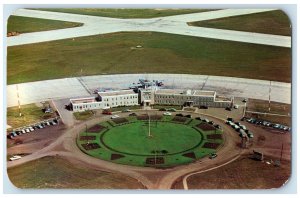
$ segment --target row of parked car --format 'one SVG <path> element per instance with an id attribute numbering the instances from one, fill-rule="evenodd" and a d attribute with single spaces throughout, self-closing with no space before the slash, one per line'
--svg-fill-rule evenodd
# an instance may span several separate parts
<path id="1" fill-rule="evenodd" d="M 281 130 L 285 131 L 289 131 L 292 129 L 288 126 L 276 123 L 272 123 L 268 121 L 260 120 L 262 119 L 248 118 L 244 117 L 243 116 L 242 121 L 246 121 L 252 124 L 260 125 L 268 127 L 272 127 L 272 128 Z"/>
<path id="2" fill-rule="evenodd" d="M 185 115 L 184 115 L 180 113 L 179 114 L 175 114 L 177 115 L 175 116 L 182 117 L 192 118 L 192 115 L 189 114 Z"/>
<path id="3" fill-rule="evenodd" d="M 159 111 L 166 111 L 175 112 L 178 111 L 174 108 L 160 108 Z"/>
<path id="4" fill-rule="evenodd" d="M 201 117 L 197 117 L 194 119 L 199 120 L 203 122 L 207 123 L 213 126 L 218 129 L 222 129 L 220 125 L 216 124 L 212 121 L 209 120 L 205 118 L 202 119 Z"/>
<path id="5" fill-rule="evenodd" d="M 12 139 L 17 136 L 19 136 L 23 134 L 29 133 L 39 129 L 45 128 L 45 127 L 53 125 L 57 125 L 58 123 L 58 118 L 54 118 L 54 119 L 44 121 L 33 125 L 20 128 L 14 130 L 7 135 L 8 138 Z"/>
<path id="6" fill-rule="evenodd" d="M 246 137 L 253 138 L 254 136 L 252 132 L 247 129 L 245 125 L 242 125 L 242 124 L 238 122 L 234 122 L 233 118 L 227 118 L 226 123 L 226 124 L 231 126 L 234 130 L 235 128 L 235 131 L 239 132 L 239 136 L 242 137 Z"/>

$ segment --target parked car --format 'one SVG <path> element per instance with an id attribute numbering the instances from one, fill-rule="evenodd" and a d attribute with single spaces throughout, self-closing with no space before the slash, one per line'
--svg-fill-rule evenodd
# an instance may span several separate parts
<path id="1" fill-rule="evenodd" d="M 137 116 L 137 114 L 135 113 L 130 113 L 129 116 Z"/>
<path id="2" fill-rule="evenodd" d="M 225 110 L 230 111 L 232 111 L 232 108 L 228 107 L 226 107 Z"/>
<path id="3" fill-rule="evenodd" d="M 242 121 L 244 121 L 248 119 L 246 117 L 242 117 L 241 120 Z"/>
<path id="4" fill-rule="evenodd" d="M 16 155 L 14 156 L 13 156 L 9 158 L 11 162 L 12 161 L 21 159 L 21 156 Z"/>
<path id="5" fill-rule="evenodd" d="M 217 154 L 215 153 L 210 153 L 209 158 L 209 159 L 213 159 L 217 157 Z"/>
<path id="6" fill-rule="evenodd" d="M 234 124 L 233 123 L 232 128 L 233 128 L 237 131 L 238 131 L 240 127 Z"/>
<path id="7" fill-rule="evenodd" d="M 159 111 L 167 111 L 167 109 L 165 108 L 160 108 Z"/>
<path id="8" fill-rule="evenodd" d="M 235 122 L 236 125 L 240 126 L 240 123 L 239 122 Z"/>
<path id="9" fill-rule="evenodd" d="M 234 109 L 238 109 L 239 107 L 239 105 L 234 105 Z"/>
<path id="10" fill-rule="evenodd" d="M 44 111 L 44 113 L 52 113 L 52 108 L 45 108 Z"/>
<path id="11" fill-rule="evenodd" d="M 112 118 L 111 119 L 119 118 L 121 116 L 115 115 L 114 115 L 110 117 Z"/>
<path id="12" fill-rule="evenodd" d="M 248 100 L 249 99 L 245 98 L 241 101 L 244 102 L 246 103 Z"/>
<path id="13" fill-rule="evenodd" d="M 202 121 L 208 123 L 210 121 L 207 119 L 202 119 Z"/>
<path id="14" fill-rule="evenodd" d="M 228 121 L 232 121 L 233 122 L 234 121 L 233 118 L 229 117 L 227 119 Z"/>
<path id="15" fill-rule="evenodd" d="M 213 125 L 215 123 L 212 121 L 210 121 L 207 123 Z"/>
<path id="16" fill-rule="evenodd" d="M 58 125 L 53 121 L 48 122 L 51 124 L 49 125 Z"/>
<path id="17" fill-rule="evenodd" d="M 221 129 L 221 126 L 217 124 L 215 124 L 214 127 L 218 129 Z"/>
<path id="18" fill-rule="evenodd" d="M 283 129 L 283 130 L 288 131 L 289 127 L 288 126 L 284 126 Z"/>
<path id="19" fill-rule="evenodd" d="M 162 114 L 166 116 L 170 116 L 173 115 L 169 112 L 166 112 Z"/>
<path id="20" fill-rule="evenodd" d="M 33 130 L 34 132 L 34 129 L 31 125 L 28 129 L 32 132 Z"/>
<path id="21" fill-rule="evenodd" d="M 208 106 L 204 105 L 202 105 L 201 104 L 200 109 L 208 109 Z"/>
<path id="22" fill-rule="evenodd" d="M 16 131 L 17 136 L 18 135 L 22 135 L 22 132 L 20 131 Z"/>
<path id="23" fill-rule="evenodd" d="M 252 132 L 248 131 L 246 132 L 249 138 L 253 138 L 254 136 Z"/>
<path id="24" fill-rule="evenodd" d="M 112 112 L 110 111 L 103 111 L 102 114 L 108 115 L 112 115 Z"/>
<path id="25" fill-rule="evenodd" d="M 239 127 L 244 130 L 246 130 L 246 126 L 242 125 L 239 126 Z"/>
<path id="26" fill-rule="evenodd" d="M 10 134 L 14 137 L 18 136 L 16 132 L 14 131 Z"/>
<path id="27" fill-rule="evenodd" d="M 25 129 L 26 133 L 27 133 L 31 132 L 29 128 L 27 128 Z"/>
<path id="28" fill-rule="evenodd" d="M 167 111 L 174 112 L 176 112 L 176 109 L 174 108 L 169 108 L 171 109 L 167 109 Z"/>
<path id="29" fill-rule="evenodd" d="M 129 109 L 125 109 L 121 112 L 131 112 L 131 110 Z"/>
<path id="30" fill-rule="evenodd" d="M 36 126 L 38 127 L 36 128 L 40 129 L 44 128 L 42 124 L 40 124 Z"/>

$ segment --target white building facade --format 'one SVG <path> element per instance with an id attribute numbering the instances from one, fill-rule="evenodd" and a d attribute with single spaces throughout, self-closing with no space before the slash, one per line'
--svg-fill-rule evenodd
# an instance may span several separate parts
<path id="1" fill-rule="evenodd" d="M 100 92 L 98 92 L 98 100 L 103 103 L 103 107 L 106 108 L 122 106 L 130 106 L 139 105 L 138 94 L 139 93 L 136 93 L 132 90 L 122 90 L 118 91 Z"/>
<path id="2" fill-rule="evenodd" d="M 100 102 L 96 101 L 95 97 L 89 97 L 87 98 L 82 98 L 74 99 L 70 99 L 71 109 L 75 112 L 80 112 L 88 110 L 92 110 L 99 109 L 103 108 L 103 104 Z"/>
<path id="3" fill-rule="evenodd" d="M 98 96 L 96 97 L 73 99 L 70 100 L 71 105 L 74 112 L 89 110 L 100 109 L 106 109 L 115 107 L 126 106 L 133 106 L 137 105 L 150 106 L 155 104 L 166 105 L 193 106 L 198 107 L 203 106 L 224 108 L 233 106 L 233 98 L 219 97 L 215 91 L 191 90 L 167 89 L 160 89 L 148 88 L 146 89 L 140 89 L 138 93 L 137 93 L 132 90 L 124 90 L 112 91 L 98 92 Z"/>

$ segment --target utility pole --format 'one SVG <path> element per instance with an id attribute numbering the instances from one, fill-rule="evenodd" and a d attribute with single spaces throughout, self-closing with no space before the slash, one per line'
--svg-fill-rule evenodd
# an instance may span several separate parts
<path id="1" fill-rule="evenodd" d="M 282 161 L 283 149 L 283 142 L 282 144 L 281 152 L 280 163 Z"/>
<path id="2" fill-rule="evenodd" d="M 243 117 L 245 117 L 246 110 L 247 106 L 246 108 L 247 102 L 245 102 L 244 107 L 243 113 Z"/>
<path id="3" fill-rule="evenodd" d="M 86 131 L 86 141 L 87 139 L 86 144 L 87 146 L 89 143 L 87 133 L 87 124 L 85 124 L 86 128 L 85 133 Z"/>
<path id="4" fill-rule="evenodd" d="M 147 110 L 148 120 L 148 137 L 151 137 L 150 122 L 150 116 Z"/>
<path id="5" fill-rule="evenodd" d="M 21 117 L 22 116 L 20 103 L 20 99 L 19 94 L 18 85 L 16 85 L 17 94 L 18 102 L 19 116 Z"/>

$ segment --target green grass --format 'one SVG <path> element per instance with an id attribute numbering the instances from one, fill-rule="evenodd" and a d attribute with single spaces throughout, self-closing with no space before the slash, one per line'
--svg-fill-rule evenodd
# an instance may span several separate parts
<path id="1" fill-rule="evenodd" d="M 271 34 L 291 36 L 291 30 L 290 25 L 291 23 L 287 15 L 282 11 L 278 10 L 276 11 L 272 11 L 247 15 L 230 17 L 210 20 L 205 21 L 201 21 L 188 23 L 189 25 L 196 26 L 212 28 L 225 29 L 252 32 Z"/>
<path id="2" fill-rule="evenodd" d="M 116 173 L 110 173 L 102 171 L 92 169 L 91 167 L 87 168 L 77 164 L 75 165 L 63 158 L 55 156 L 56 157 L 46 157 L 33 161 L 8 169 L 8 175 L 11 181 L 16 187 L 21 188 L 32 188 L 36 189 L 43 188 L 56 188 L 61 189 L 65 188 L 82 189 L 130 189 L 145 188 L 137 181 L 129 177 Z"/>
<path id="3" fill-rule="evenodd" d="M 158 73 L 178 73 L 227 76 L 268 80 L 291 82 L 291 49 L 287 48 L 211 39 L 162 33 L 148 32 L 120 32 L 120 33 L 92 36 L 70 39 L 25 45 L 8 47 L 7 52 L 7 80 L 8 84 L 69 77 L 85 75 L 129 73 L 145 73 L 149 72 Z M 138 44 L 144 47 L 137 49 L 131 49 Z"/>
<path id="4" fill-rule="evenodd" d="M 151 155 L 151 151 L 158 149 L 161 150 L 167 150 L 169 154 L 181 152 L 187 150 L 196 145 L 201 141 L 201 136 L 199 132 L 185 125 L 180 124 L 176 124 L 165 122 L 158 122 L 156 127 L 155 123 L 151 123 L 151 132 L 152 138 L 147 137 L 148 135 L 148 124 L 143 122 L 136 122 L 136 123 L 124 125 L 125 126 L 115 127 L 111 129 L 102 136 L 103 140 L 107 146 L 117 151 L 127 153 L 139 155 Z M 134 144 L 131 143 L 134 139 Z"/>
<path id="5" fill-rule="evenodd" d="M 94 112 L 91 110 L 85 110 L 87 111 L 79 112 L 74 112 L 73 114 L 77 121 L 78 120 L 86 120 L 90 118 L 94 115 Z"/>
<path id="6" fill-rule="evenodd" d="M 120 18 L 147 18 L 160 17 L 176 15 L 181 14 L 197 13 L 201 12 L 212 11 L 212 9 L 120 9 L 88 8 L 52 8 L 50 9 L 37 9 L 40 10 L 58 12 L 68 13 L 79 14 L 97 16 L 107 17 Z"/>
<path id="7" fill-rule="evenodd" d="M 152 105 L 152 108 L 157 109 L 159 109 L 164 108 L 168 110 L 169 109 L 173 108 L 177 110 L 181 110 L 182 108 L 182 106 L 174 105 Z"/>
<path id="8" fill-rule="evenodd" d="M 170 121 L 174 118 L 170 116 L 164 116 L 162 120 L 157 123 L 153 121 L 151 124 L 151 133 L 152 137 L 148 137 L 148 122 L 140 121 L 133 117 L 126 118 L 131 122 L 124 124 L 113 124 L 113 126 L 107 122 L 101 123 L 102 126 L 109 128 L 98 133 L 82 132 L 79 136 L 96 136 L 96 140 L 90 141 L 88 143 L 96 143 L 100 145 L 100 148 L 92 150 L 85 150 L 81 145 L 87 143 L 86 139 L 81 141 L 78 137 L 77 143 L 80 149 L 87 154 L 104 160 L 122 164 L 126 164 L 136 166 L 151 166 L 146 163 L 146 158 L 151 157 L 163 157 L 166 163 L 155 166 L 164 167 L 169 167 L 189 163 L 194 161 L 194 159 L 183 156 L 184 153 L 194 152 L 197 160 L 206 156 L 210 153 L 216 151 L 215 149 L 203 148 L 203 145 L 207 142 L 214 142 L 222 144 L 223 140 L 208 140 L 206 135 L 216 133 L 221 134 L 223 131 L 207 131 L 203 132 L 199 129 L 191 128 L 202 121 L 194 120 L 187 125 L 178 123 L 173 123 Z M 123 158 L 112 160 L 111 157 L 112 154 L 120 154 L 124 156 Z M 165 154 L 161 151 L 167 151 Z"/>
<path id="9" fill-rule="evenodd" d="M 20 118 L 19 113 L 19 108 L 17 107 L 11 107 L 7 108 L 7 124 L 9 125 L 13 128 L 15 128 L 28 125 L 28 124 L 32 124 L 39 121 L 52 117 L 56 114 L 52 113 L 45 113 L 42 111 L 42 107 L 38 107 L 34 104 L 29 104 L 27 105 L 22 105 L 21 107 L 21 111 L 22 115 Z"/>
<path id="10" fill-rule="evenodd" d="M 121 111 L 128 109 L 131 110 L 141 109 L 142 107 L 139 105 L 135 105 L 137 106 L 124 106 L 114 107 L 110 109 L 112 112 Z"/>
<path id="11" fill-rule="evenodd" d="M 84 24 L 80 23 L 70 22 L 65 21 L 51 20 L 35 18 L 28 17 L 14 16 L 13 15 L 8 18 L 7 27 L 7 32 L 15 32 L 24 33 L 35 32 L 52 30 L 59 29 L 75 27 L 81 26 Z"/>

